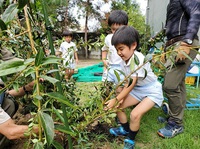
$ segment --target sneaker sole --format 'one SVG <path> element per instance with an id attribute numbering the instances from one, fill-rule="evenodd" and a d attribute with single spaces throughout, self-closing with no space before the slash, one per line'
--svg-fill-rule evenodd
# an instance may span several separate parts
<path id="1" fill-rule="evenodd" d="M 168 139 L 168 138 L 172 138 L 179 134 L 184 133 L 182 132 L 184 131 L 180 132 L 176 134 L 173 136 L 164 136 L 162 133 L 158 132 L 157 133 L 160 137 Z"/>
<path id="2" fill-rule="evenodd" d="M 166 138 L 164 135 L 159 132 L 157 132 L 158 135 L 163 138 Z"/>

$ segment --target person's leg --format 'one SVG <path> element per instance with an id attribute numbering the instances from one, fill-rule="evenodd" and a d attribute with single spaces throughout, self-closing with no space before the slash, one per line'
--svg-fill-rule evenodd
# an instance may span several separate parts
<path id="1" fill-rule="evenodd" d="M 131 111 L 130 116 L 130 130 L 134 131 L 138 131 L 140 127 L 140 121 L 143 115 L 155 106 L 155 104 L 151 99 L 147 98 L 144 99 Z"/>
<path id="2" fill-rule="evenodd" d="M 165 92 L 167 96 L 170 110 L 169 113 L 169 117 L 170 115 L 169 121 L 173 121 L 180 125 L 182 125 L 183 113 L 185 107 L 186 99 L 186 91 L 184 83 L 185 83 L 185 75 L 187 71 L 188 68 L 192 62 L 188 59 L 186 59 L 184 64 L 177 65 L 168 71 L 165 76 L 163 85 L 163 89 Z M 194 59 L 196 55 L 196 51 L 192 50 L 189 56 L 193 59 Z"/>
<path id="3" fill-rule="evenodd" d="M 66 68 L 65 73 L 65 78 L 67 82 L 69 79 L 70 69 Z"/>
<path id="4" fill-rule="evenodd" d="M 147 98 L 146 98 L 143 100 L 131 111 L 130 116 L 130 129 L 128 135 L 128 136 L 124 141 L 125 145 L 124 143 L 124 148 L 133 148 L 135 144 L 135 142 L 134 141 L 137 134 L 139 130 L 140 126 L 140 122 L 143 115 L 155 106 L 155 104 L 151 99 Z"/>
<path id="5" fill-rule="evenodd" d="M 126 123 L 128 121 L 127 118 L 127 117 L 124 111 L 122 110 L 124 109 L 137 104 L 141 101 L 139 101 L 129 94 L 118 107 L 120 109 L 117 113 L 117 115 L 121 123 Z"/>
<path id="6" fill-rule="evenodd" d="M 118 108 L 119 110 L 117 112 L 117 116 L 121 124 L 121 126 L 116 128 L 111 128 L 110 130 L 110 134 L 114 135 L 115 136 L 123 135 L 127 135 L 129 131 L 129 125 L 128 120 L 126 114 L 123 110 L 124 109 L 133 105 L 135 105 L 139 103 L 139 101 L 134 98 L 130 95 L 129 94 L 126 98 L 126 99 L 123 100 L 121 104 L 120 102 Z"/>
<path id="7" fill-rule="evenodd" d="M 190 59 L 186 59 L 184 64 L 178 64 L 174 67 L 170 69 L 169 70 L 166 74 L 164 80 L 163 89 L 165 92 L 168 99 L 169 109 L 169 116 L 167 125 L 165 127 L 158 130 L 158 135 L 164 138 L 170 138 L 175 136 L 178 134 L 182 133 L 184 128 L 183 127 L 183 118 L 186 101 L 186 96 L 185 79 L 185 75 L 188 69 L 192 62 Z M 191 59 L 194 59 L 196 57 L 197 51 L 195 50 L 191 50 L 189 55 Z"/>
<path id="8" fill-rule="evenodd" d="M 69 74 L 69 80 L 71 78 L 74 73 L 74 69 L 70 69 Z"/>

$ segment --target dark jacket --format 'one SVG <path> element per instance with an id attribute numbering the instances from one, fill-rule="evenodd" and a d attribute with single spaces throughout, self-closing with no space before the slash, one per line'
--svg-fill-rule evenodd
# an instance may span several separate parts
<path id="1" fill-rule="evenodd" d="M 169 40 L 177 36 L 183 36 L 183 39 L 189 39 L 193 40 L 194 39 L 198 39 L 197 33 L 198 33 L 200 22 L 200 0 L 170 0 L 170 1 L 167 8 L 166 31 L 166 35 L 168 40 Z"/>

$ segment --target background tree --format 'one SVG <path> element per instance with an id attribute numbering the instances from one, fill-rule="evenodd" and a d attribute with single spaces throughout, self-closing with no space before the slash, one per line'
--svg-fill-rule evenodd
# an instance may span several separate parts
<path id="1" fill-rule="evenodd" d="M 84 38 L 85 44 L 86 42 L 84 49 L 85 47 L 85 58 L 88 58 L 88 45 L 87 47 L 88 39 L 88 23 L 89 19 L 94 19 L 94 18 L 98 21 L 99 21 L 103 18 L 102 17 L 99 11 L 100 7 L 100 6 L 103 2 L 103 1 L 99 3 L 94 3 L 94 1 L 90 0 L 84 1 L 86 0 L 81 0 L 78 4 L 78 6 L 82 12 L 83 15 L 81 16 L 85 18 L 84 32 L 85 32 Z M 94 25 L 95 27 L 95 24 Z"/>

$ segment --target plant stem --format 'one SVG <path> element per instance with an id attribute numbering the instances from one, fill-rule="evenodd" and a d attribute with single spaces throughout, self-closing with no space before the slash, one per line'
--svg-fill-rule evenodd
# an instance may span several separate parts
<path id="1" fill-rule="evenodd" d="M 36 76 L 35 80 L 36 88 L 36 92 L 37 96 L 40 96 L 39 79 L 39 69 L 40 68 L 36 67 L 35 72 Z M 42 117 L 38 116 L 38 124 L 39 138 L 40 143 L 42 140 L 42 125 L 41 118 Z M 37 99 L 38 103 L 37 107 L 38 105 L 38 114 L 41 110 L 41 100 Z"/>
<path id="2" fill-rule="evenodd" d="M 50 23 L 48 17 L 47 10 L 46 12 L 46 7 L 45 7 L 46 5 L 44 0 L 40 0 L 42 1 L 42 7 L 44 15 L 45 23 L 47 31 L 48 38 L 51 51 L 51 54 L 54 55 L 55 55 L 55 51 L 54 49 L 52 36 L 51 31 Z M 66 128 L 69 129 L 69 125 L 67 116 L 66 111 L 65 105 L 62 103 L 61 105 L 62 107 L 64 122 Z M 68 134 L 67 133 L 68 143 L 68 148 L 71 149 L 72 149 L 72 140 L 70 135 Z M 59 93 L 61 93 L 62 95 L 63 91 L 62 86 L 61 87 L 61 83 L 60 81 L 56 83 L 57 88 Z M 55 72 L 56 78 L 56 79 L 61 80 L 59 72 Z M 58 69 L 58 65 L 56 64 L 53 65 L 55 69 Z"/>
<path id="3" fill-rule="evenodd" d="M 33 38 L 32 37 L 31 28 L 28 16 L 27 11 L 27 4 L 24 8 L 24 12 L 26 20 L 26 23 L 28 31 L 29 38 L 30 40 L 31 48 L 33 52 L 33 54 L 36 54 L 37 52 L 34 46 Z"/>

